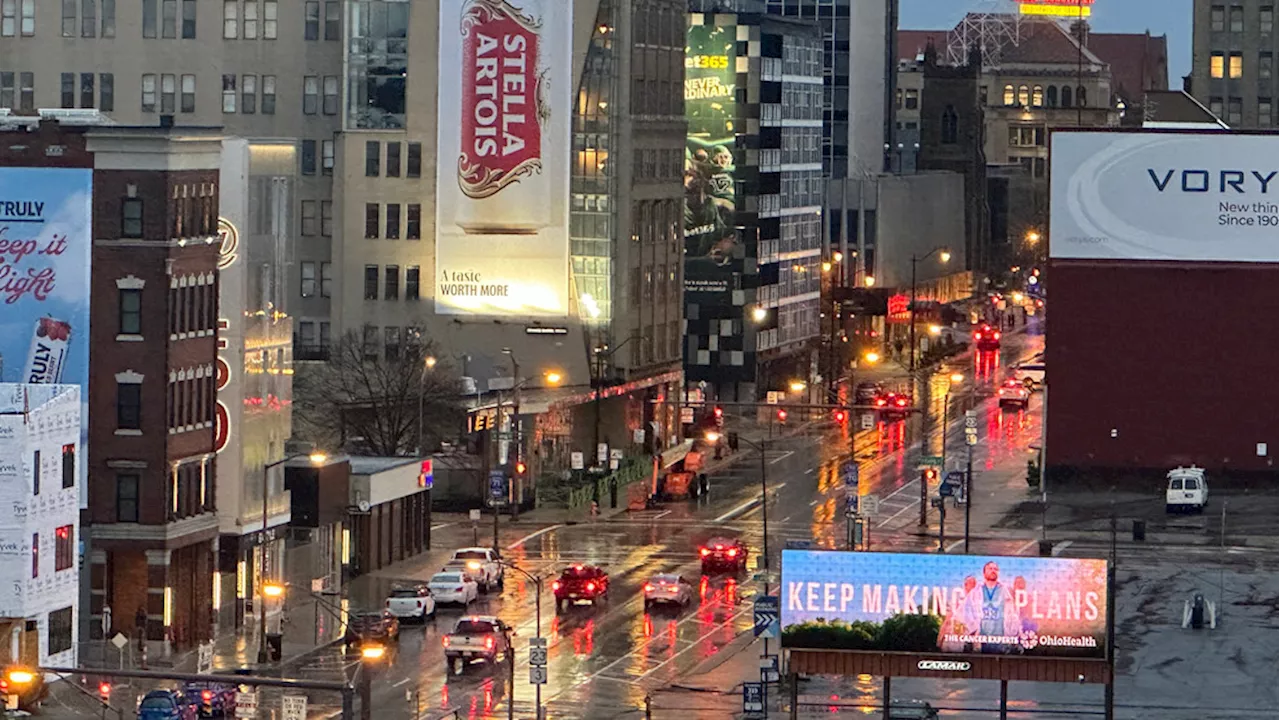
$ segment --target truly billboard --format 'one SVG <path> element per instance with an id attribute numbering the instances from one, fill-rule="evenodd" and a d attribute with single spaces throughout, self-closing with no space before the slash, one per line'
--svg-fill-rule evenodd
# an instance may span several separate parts
<path id="1" fill-rule="evenodd" d="M 1253 262 L 1274 263 L 1280 261 L 1280 245 L 1275 241 L 1280 228 L 1277 212 L 1279 183 L 1276 136 L 1226 133 L 1054 131 L 1050 137 L 1050 257 L 1060 259 Z"/>
<path id="2" fill-rule="evenodd" d="M 688 126 L 684 173 L 685 195 L 684 228 L 685 252 L 685 292 L 728 292 L 734 270 L 733 259 L 741 260 L 735 218 L 737 208 L 736 195 L 736 60 L 737 25 L 714 26 L 694 23 L 688 29 L 685 64 L 685 109 Z M 711 19 L 715 16 L 694 15 L 695 20 Z"/>
<path id="3" fill-rule="evenodd" d="M 72 168 L 0 168 L 0 382 L 80 385 L 82 447 L 87 447 L 88 415 L 89 303 L 92 240 L 91 209 L 92 170 Z M 87 506 L 87 463 L 78 463 L 82 507 Z"/>
<path id="4" fill-rule="evenodd" d="M 981 654 L 1100 659 L 1106 658 L 1107 614 L 1107 564 L 1104 560 L 1030 557 L 783 550 L 781 586 L 782 645 L 789 648 Z"/>
<path id="5" fill-rule="evenodd" d="M 437 314 L 491 316 L 562 317 L 568 315 L 569 271 L 568 218 L 571 92 L 572 13 L 553 0 L 440 0 L 440 21 L 435 306 Z M 592 156 L 608 154 L 592 147 Z"/>

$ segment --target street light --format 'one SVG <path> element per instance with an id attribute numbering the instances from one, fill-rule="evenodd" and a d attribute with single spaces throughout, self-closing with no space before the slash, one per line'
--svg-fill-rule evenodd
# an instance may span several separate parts
<path id="1" fill-rule="evenodd" d="M 1041 237 L 1039 233 L 1035 230 L 1031 230 L 1026 233 L 1025 238 L 1028 244 L 1033 245 L 1039 241 Z"/>
<path id="2" fill-rule="evenodd" d="M 313 449 L 310 453 L 290 454 L 279 460 L 265 465 L 263 472 L 261 504 L 262 516 L 262 536 L 259 543 L 259 571 L 262 576 L 262 586 L 259 592 L 259 645 L 257 659 L 258 664 L 265 664 L 268 660 L 266 621 L 266 597 L 280 597 L 283 593 L 283 588 L 277 584 L 269 583 L 265 581 L 267 552 L 266 535 L 268 528 L 268 495 L 270 471 L 275 468 L 295 459 L 305 457 L 315 466 L 320 467 L 327 461 L 327 454 Z"/>
<path id="3" fill-rule="evenodd" d="M 881 359 L 879 353 L 873 351 L 869 351 L 864 354 L 864 360 L 869 363 L 873 364 L 877 363 Z"/>
<path id="4" fill-rule="evenodd" d="M 807 385 L 803 381 L 799 380 L 794 380 L 789 383 L 789 389 L 794 393 L 798 393 L 802 392 L 806 389 Z"/>
<path id="5" fill-rule="evenodd" d="M 918 262 L 927 259 L 936 253 L 943 264 L 951 260 L 951 254 L 944 246 L 939 246 L 922 256 L 911 254 L 911 292 L 909 306 L 910 319 L 909 336 L 909 372 L 915 382 L 916 348 L 915 332 L 916 310 L 917 273 L 916 267 Z"/>
<path id="6" fill-rule="evenodd" d="M 869 288 L 873 287 L 876 283 L 876 277 L 869 275 L 864 276 L 864 285 Z"/>
<path id="7" fill-rule="evenodd" d="M 757 323 L 762 323 L 768 318 L 768 311 L 765 307 L 757 305 L 752 310 L 752 319 Z"/>
<path id="8" fill-rule="evenodd" d="M 360 690 L 361 698 L 361 720 L 372 720 L 372 675 L 374 666 L 382 661 L 386 653 L 386 648 L 380 644 L 371 644 L 367 645 L 362 643 L 360 668 L 361 678 Z"/>

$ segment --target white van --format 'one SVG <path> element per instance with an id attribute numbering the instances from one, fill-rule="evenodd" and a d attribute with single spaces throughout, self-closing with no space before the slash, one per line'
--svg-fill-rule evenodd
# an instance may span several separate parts
<path id="1" fill-rule="evenodd" d="M 1169 471 L 1167 475 L 1168 480 L 1166 494 L 1166 511 L 1170 512 L 1193 509 L 1202 512 L 1207 505 L 1209 494 L 1204 469 L 1194 466 L 1188 467 L 1179 467 Z"/>

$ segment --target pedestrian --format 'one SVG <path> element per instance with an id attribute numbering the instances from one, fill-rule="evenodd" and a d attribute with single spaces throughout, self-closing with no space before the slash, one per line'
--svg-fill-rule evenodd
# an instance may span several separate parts
<path id="1" fill-rule="evenodd" d="M 135 632 L 137 632 L 140 640 L 145 639 L 147 620 L 147 613 L 144 607 L 139 606 L 135 615 Z"/>

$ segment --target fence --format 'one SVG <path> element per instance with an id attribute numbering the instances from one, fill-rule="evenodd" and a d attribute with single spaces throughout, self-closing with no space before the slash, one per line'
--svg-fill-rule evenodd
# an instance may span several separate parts
<path id="1" fill-rule="evenodd" d="M 611 486 L 616 486 L 620 490 L 635 483 L 647 480 L 651 471 L 651 464 L 648 457 L 633 457 L 623 460 L 618 470 L 593 480 L 588 478 L 577 482 L 571 481 L 558 481 L 545 477 L 540 481 L 538 489 L 538 506 L 543 507 L 565 507 L 572 510 L 588 508 L 592 502 L 609 496 Z"/>

